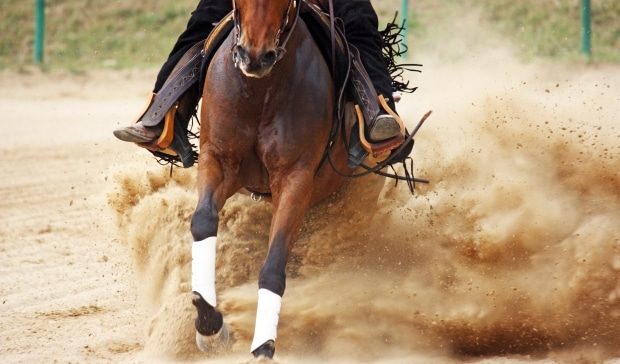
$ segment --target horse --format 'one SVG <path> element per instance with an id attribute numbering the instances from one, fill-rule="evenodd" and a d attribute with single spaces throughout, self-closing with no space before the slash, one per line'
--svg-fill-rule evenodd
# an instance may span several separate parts
<path id="1" fill-rule="evenodd" d="M 334 119 L 335 89 L 329 67 L 303 20 L 299 19 L 300 0 L 233 0 L 235 28 L 215 54 L 206 72 L 202 99 L 197 182 L 198 203 L 191 221 L 191 231 L 194 241 L 192 249 L 192 280 L 193 300 L 197 313 L 195 321 L 197 344 L 203 350 L 209 350 L 208 339 L 228 334 L 222 315 L 216 308 L 215 279 L 215 259 L 219 212 L 229 197 L 243 189 L 258 194 L 270 194 L 273 210 L 267 255 L 260 271 L 256 324 L 250 352 L 255 356 L 273 358 L 280 307 L 286 284 L 285 269 L 289 255 L 307 209 L 333 193 L 345 183 L 345 177 L 335 171 L 353 172 L 347 166 L 347 151 L 344 143 L 336 143 L 329 154 L 333 168 L 322 161 Z"/>

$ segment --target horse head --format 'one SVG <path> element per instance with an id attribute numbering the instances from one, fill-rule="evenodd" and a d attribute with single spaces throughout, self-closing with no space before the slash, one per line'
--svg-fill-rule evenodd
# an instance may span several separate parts
<path id="1" fill-rule="evenodd" d="M 284 56 L 286 44 L 294 28 L 299 14 L 300 0 L 233 0 L 235 31 L 235 43 L 233 49 L 233 59 L 236 66 L 248 77 L 260 78 L 269 74 L 277 62 Z"/>

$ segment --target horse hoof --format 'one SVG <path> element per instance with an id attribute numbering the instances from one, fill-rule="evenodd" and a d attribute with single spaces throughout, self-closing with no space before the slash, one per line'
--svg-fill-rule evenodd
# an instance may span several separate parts
<path id="1" fill-rule="evenodd" d="M 273 340 L 269 340 L 256 349 L 252 352 L 253 356 L 258 359 L 263 358 L 272 359 L 275 353 L 275 343 Z"/>
<path id="2" fill-rule="evenodd" d="M 201 335 L 197 330 L 196 333 L 196 345 L 202 352 L 209 353 L 217 352 L 221 350 L 225 349 L 229 346 L 230 342 L 230 336 L 229 331 L 227 326 L 224 322 L 219 332 L 214 335 L 210 336 L 205 336 Z"/>

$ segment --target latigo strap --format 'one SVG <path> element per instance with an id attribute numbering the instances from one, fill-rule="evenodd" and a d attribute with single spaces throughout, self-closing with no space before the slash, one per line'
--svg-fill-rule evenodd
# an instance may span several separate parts
<path id="1" fill-rule="evenodd" d="M 160 123 L 166 114 L 180 97 L 199 79 L 201 70 L 203 56 L 202 51 L 205 41 L 203 40 L 191 47 L 181 59 L 173 71 L 160 90 L 155 96 L 152 104 L 141 118 L 142 124 L 146 126 L 154 126 Z"/>

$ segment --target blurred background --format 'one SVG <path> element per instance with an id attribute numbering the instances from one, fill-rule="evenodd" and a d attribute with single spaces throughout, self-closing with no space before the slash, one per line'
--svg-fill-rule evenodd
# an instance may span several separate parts
<path id="1" fill-rule="evenodd" d="M 121 69 L 159 66 L 179 33 L 184 29 L 189 13 L 196 6 L 196 1 L 190 0 L 167 1 L 163 0 L 147 0 L 139 2 L 79 0 L 51 0 L 43 1 L 3 0 L 0 7 L 0 69 L 22 70 L 33 63 L 35 32 L 35 9 L 38 3 L 45 3 L 45 40 L 44 63 L 46 69 L 64 69 L 76 72 L 92 69 Z M 582 7 L 585 0 L 524 0 L 520 1 L 498 0 L 433 1 L 427 0 L 382 0 L 373 3 L 384 20 L 391 19 L 396 11 L 402 12 L 404 4 L 407 10 L 407 23 L 410 33 L 409 37 L 412 54 L 422 46 L 442 47 L 436 43 L 438 33 L 442 35 L 446 23 L 458 22 L 472 12 L 480 13 L 480 20 L 489 25 L 488 31 L 498 32 L 517 47 L 519 57 L 525 60 L 542 57 L 565 61 L 579 61 L 582 44 Z M 613 0 L 593 0 L 591 4 L 592 40 L 592 59 L 598 62 L 620 62 L 620 2 Z"/>

